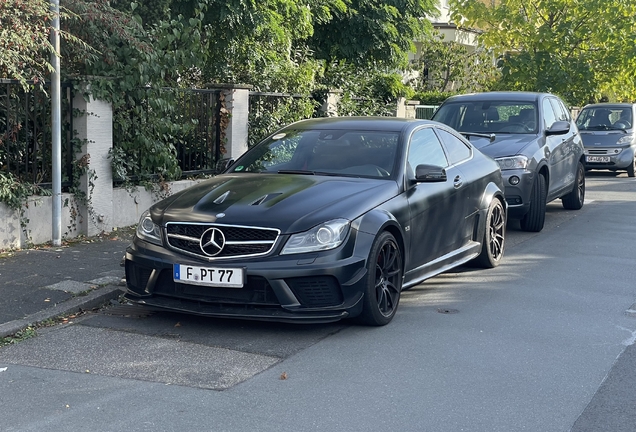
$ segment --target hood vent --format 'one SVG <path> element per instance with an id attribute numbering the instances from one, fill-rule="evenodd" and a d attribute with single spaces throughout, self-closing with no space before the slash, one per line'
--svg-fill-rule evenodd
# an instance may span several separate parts
<path id="1" fill-rule="evenodd" d="M 230 191 L 228 190 L 223 194 L 213 201 L 216 204 L 222 204 L 230 194 Z"/>
<path id="2" fill-rule="evenodd" d="M 280 195 L 282 195 L 282 193 L 274 193 L 272 194 L 267 194 L 259 198 L 250 204 L 255 206 L 260 205 Z"/>

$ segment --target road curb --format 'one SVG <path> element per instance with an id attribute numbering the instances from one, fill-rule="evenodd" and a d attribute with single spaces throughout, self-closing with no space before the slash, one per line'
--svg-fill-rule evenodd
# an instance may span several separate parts
<path id="1" fill-rule="evenodd" d="M 17 333 L 27 327 L 36 323 L 48 320 L 58 316 L 91 309 L 96 308 L 110 301 L 119 297 L 124 292 L 120 286 L 108 285 L 95 289 L 86 295 L 74 297 L 45 310 L 35 313 L 24 318 L 0 324 L 0 338 L 6 337 Z"/>

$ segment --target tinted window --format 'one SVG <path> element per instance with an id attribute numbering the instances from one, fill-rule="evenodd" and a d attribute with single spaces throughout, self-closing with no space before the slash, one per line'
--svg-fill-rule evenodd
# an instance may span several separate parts
<path id="1" fill-rule="evenodd" d="M 440 142 L 432 128 L 427 128 L 416 131 L 412 136 L 408 155 L 409 175 L 414 176 L 414 171 L 417 166 L 423 164 L 434 165 L 443 167 L 447 167 L 448 163 Z"/>
<path id="2" fill-rule="evenodd" d="M 553 110 L 552 105 L 550 102 L 548 98 L 547 98 L 543 100 L 542 108 L 543 106 L 543 117 L 545 125 L 545 128 L 548 129 L 553 125 L 556 120 L 556 116 Z"/>
<path id="3" fill-rule="evenodd" d="M 236 162 L 232 172 L 254 172 L 263 173 L 285 171 L 303 171 L 361 177 L 389 177 L 394 170 L 398 137 L 398 132 L 339 130 L 286 130 L 261 143 L 250 150 Z"/>
<path id="4" fill-rule="evenodd" d="M 458 100 L 443 104 L 433 117 L 433 119 L 447 125 L 460 132 L 497 133 L 534 134 L 537 130 L 537 110 L 535 105 L 530 102 L 508 101 L 464 101 Z"/>
<path id="5" fill-rule="evenodd" d="M 464 160 L 469 158 L 471 154 L 471 150 L 466 144 L 456 137 L 450 133 L 446 131 L 439 129 L 438 128 L 437 132 L 441 139 L 444 146 L 446 150 L 447 157 L 450 164 L 456 164 Z"/>

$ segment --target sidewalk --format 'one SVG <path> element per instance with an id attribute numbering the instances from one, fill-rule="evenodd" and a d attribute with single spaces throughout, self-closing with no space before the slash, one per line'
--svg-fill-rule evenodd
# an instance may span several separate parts
<path id="1" fill-rule="evenodd" d="M 0 338 L 14 334 L 32 324 L 52 318 L 56 316 L 95 308 L 122 294 L 124 289 L 124 269 L 120 265 L 126 249 L 132 238 L 132 229 L 114 231 L 111 235 L 71 241 L 69 244 L 58 247 L 47 246 L 1 254 L 0 259 Z"/>

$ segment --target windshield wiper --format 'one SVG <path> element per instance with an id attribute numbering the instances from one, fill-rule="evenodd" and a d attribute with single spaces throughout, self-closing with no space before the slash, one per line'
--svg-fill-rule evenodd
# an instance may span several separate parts
<path id="1" fill-rule="evenodd" d="M 317 173 L 316 172 L 308 170 L 279 170 L 278 173 L 281 174 L 295 174 L 310 175 L 314 175 Z"/>
<path id="2" fill-rule="evenodd" d="M 464 136 L 465 136 L 467 140 L 470 140 L 470 137 L 473 136 L 485 138 L 489 139 L 491 143 L 495 140 L 496 136 L 494 133 L 489 133 L 491 134 L 485 133 L 464 132 L 459 132 Z"/>

